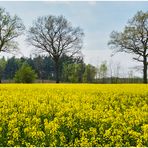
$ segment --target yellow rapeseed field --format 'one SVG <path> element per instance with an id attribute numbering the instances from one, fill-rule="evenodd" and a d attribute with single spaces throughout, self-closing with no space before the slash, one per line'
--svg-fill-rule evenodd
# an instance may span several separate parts
<path id="1" fill-rule="evenodd" d="M 88 147 L 106 147 L 111 146 L 113 147 L 144 146 L 148 147 L 148 85 L 138 84 L 101 85 L 97 84 L 1 84 L 0 87 L 0 147 L 9 146 L 28 146 L 26 147 L 35 146 L 53 146 L 64 147 L 68 146 L 77 147 L 81 146 Z"/>

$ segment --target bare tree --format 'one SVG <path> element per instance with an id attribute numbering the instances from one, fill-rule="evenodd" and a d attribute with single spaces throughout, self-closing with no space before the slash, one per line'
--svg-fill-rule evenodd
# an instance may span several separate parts
<path id="1" fill-rule="evenodd" d="M 115 63 L 114 67 L 115 65 L 114 69 L 114 73 L 116 80 L 116 82 L 117 84 L 120 77 L 120 73 L 121 67 L 120 62 L 117 63 Z"/>
<path id="2" fill-rule="evenodd" d="M 113 61 L 111 60 L 110 59 L 108 67 L 110 79 L 110 83 L 113 83 Z"/>
<path id="3" fill-rule="evenodd" d="M 39 17 L 36 21 L 35 20 L 33 25 L 29 30 L 27 40 L 28 38 L 29 43 L 37 48 L 39 52 L 44 52 L 48 53 L 51 58 L 52 56 L 52 58 L 55 63 L 56 79 L 56 83 L 59 83 L 59 65 L 60 59 L 64 54 L 69 56 L 73 56 L 79 53 L 82 47 L 82 38 L 84 34 L 82 30 L 78 27 L 75 28 L 71 26 L 71 23 L 66 20 L 63 16 L 58 16 L 58 17 L 50 15 L 49 16 L 41 17 Z"/>
<path id="4" fill-rule="evenodd" d="M 124 52 L 132 54 L 133 54 L 136 56 L 132 58 L 138 62 L 142 62 L 143 64 L 143 82 L 146 83 L 147 83 L 147 68 L 148 64 L 147 60 L 148 56 L 148 12 L 145 13 L 141 11 L 138 11 L 136 15 L 131 19 L 125 27 L 123 32 L 119 32 L 113 31 L 111 34 L 111 39 L 109 43 L 108 44 L 114 49 L 118 49 L 115 51 L 120 52 Z"/>
<path id="5" fill-rule="evenodd" d="M 102 83 L 105 83 L 105 78 L 107 78 L 107 70 L 108 72 L 107 62 L 105 61 L 103 61 L 99 67 L 98 69 L 99 77 L 101 80 L 102 78 Z"/>
<path id="6" fill-rule="evenodd" d="M 120 72 L 121 68 L 121 66 L 120 62 L 113 62 L 111 59 L 109 62 L 108 69 L 110 77 L 111 83 L 118 83 L 118 81 L 121 76 Z"/>
<path id="7" fill-rule="evenodd" d="M 17 48 L 18 50 L 17 42 L 15 40 L 18 36 L 22 34 L 22 33 L 25 28 L 23 24 L 22 23 L 21 19 L 15 15 L 16 16 L 10 16 L 10 14 L 9 13 L 4 10 L 6 9 L 0 8 L 0 52 L 11 52 L 16 51 Z"/>

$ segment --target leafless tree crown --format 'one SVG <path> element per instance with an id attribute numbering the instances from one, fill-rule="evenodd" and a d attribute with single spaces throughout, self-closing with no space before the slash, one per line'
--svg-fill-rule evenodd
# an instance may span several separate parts
<path id="1" fill-rule="evenodd" d="M 21 19 L 15 15 L 14 17 L 13 15 L 13 17 L 8 14 L 10 13 L 8 13 L 4 10 L 6 9 L 0 8 L 0 52 L 14 52 L 12 51 L 18 48 L 17 43 L 15 40 L 18 36 L 22 34 L 22 33 L 25 28 L 23 24 L 22 23 Z"/>
<path id="2" fill-rule="evenodd" d="M 51 57 L 55 58 L 53 59 L 59 58 L 64 54 L 71 56 L 77 54 L 75 53 L 79 53 L 82 46 L 82 37 L 84 34 L 82 30 L 78 27 L 76 28 L 72 27 L 70 23 L 62 16 L 60 16 L 56 17 L 51 15 L 49 16 L 44 17 L 40 17 L 35 21 L 34 21 L 33 25 L 34 26 L 29 29 L 28 38 L 28 40 L 32 45 L 36 47 L 42 52 L 44 51 L 49 53 Z"/>

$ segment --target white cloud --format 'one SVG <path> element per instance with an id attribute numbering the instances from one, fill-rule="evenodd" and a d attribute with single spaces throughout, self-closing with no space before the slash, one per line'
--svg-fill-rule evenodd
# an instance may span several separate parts
<path id="1" fill-rule="evenodd" d="M 97 3 L 97 1 L 88 1 L 88 4 L 92 6 L 95 6 Z"/>
<path id="2" fill-rule="evenodd" d="M 47 1 L 43 1 L 43 3 L 48 4 L 66 4 L 67 5 L 71 4 L 71 1 L 56 0 L 55 1 L 53 0 L 54 1 L 48 0 Z"/>

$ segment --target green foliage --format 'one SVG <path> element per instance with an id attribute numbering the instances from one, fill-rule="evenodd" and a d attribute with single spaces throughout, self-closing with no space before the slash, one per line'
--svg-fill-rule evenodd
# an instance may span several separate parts
<path id="1" fill-rule="evenodd" d="M 5 67 L 6 67 L 6 61 L 4 57 L 0 59 L 0 81 L 1 81 Z"/>
<path id="2" fill-rule="evenodd" d="M 32 70 L 32 69 L 28 64 L 24 63 L 21 68 L 17 71 L 14 78 L 15 82 L 20 83 L 32 83 L 37 77 L 37 76 L 34 70 Z"/>
<path id="3" fill-rule="evenodd" d="M 65 64 L 63 68 L 63 77 L 64 81 L 66 81 L 74 83 L 82 82 L 83 66 L 82 64 Z"/>
<path id="4" fill-rule="evenodd" d="M 96 68 L 93 66 L 89 64 L 87 66 L 86 64 L 85 70 L 83 76 L 83 82 L 87 82 L 86 83 L 88 82 L 89 83 L 94 81 L 96 73 Z"/>
<path id="5" fill-rule="evenodd" d="M 105 61 L 103 61 L 99 66 L 97 70 L 97 78 L 99 78 L 99 81 L 102 83 L 106 83 L 107 81 L 106 82 L 107 78 L 106 80 L 107 76 L 107 72 L 108 72 L 107 62 Z"/>
<path id="6" fill-rule="evenodd" d="M 55 77 L 54 64 L 50 56 L 35 56 L 34 58 L 30 57 L 31 58 L 25 58 L 23 57 L 19 58 L 13 57 L 6 59 L 6 62 L 5 67 L 3 71 L 3 79 L 6 80 L 10 80 L 14 78 L 15 74 L 20 68 L 24 62 L 28 64 L 36 73 L 38 77 L 38 79 L 43 80 L 55 80 Z M 82 82 L 82 76 L 85 69 L 85 64 L 83 63 L 83 59 L 71 57 L 66 56 L 62 56 L 64 57 L 61 57 L 59 69 L 60 77 L 61 77 L 63 82 Z M 77 71 L 78 69 L 78 73 L 76 72 L 78 74 L 74 74 L 77 78 L 73 78 L 76 79 L 78 80 L 71 81 L 73 76 L 71 77 L 71 73 L 73 75 L 73 71 Z M 3 61 L 2 57 L 1 59 L 0 57 L 0 61 Z M 80 65 L 75 65 L 75 64 L 79 64 Z M 68 75 L 68 79 L 66 78 Z M 77 68 L 78 66 L 80 68 Z M 76 70 L 73 69 L 75 69 L 76 67 Z M 70 76 L 71 78 L 69 78 Z"/>
<path id="7" fill-rule="evenodd" d="M 107 70 L 107 65 L 106 61 L 105 61 L 100 64 L 102 65 L 100 65 L 98 70 L 99 74 L 99 78 L 105 78 L 107 76 L 107 72 L 108 68 Z"/>
<path id="8" fill-rule="evenodd" d="M 63 67 L 63 80 L 66 82 L 79 83 L 83 82 L 88 83 L 94 82 L 95 77 L 96 73 L 96 68 L 94 66 L 90 65 L 91 64 L 86 65 L 83 63 L 76 64 L 72 63 L 73 64 L 65 64 Z"/>
<path id="9" fill-rule="evenodd" d="M 15 75 L 16 71 L 19 71 L 17 70 L 21 67 L 22 63 L 14 57 L 11 57 L 11 58 L 7 60 L 4 72 L 4 78 L 7 79 L 13 79 L 14 75 Z"/>

